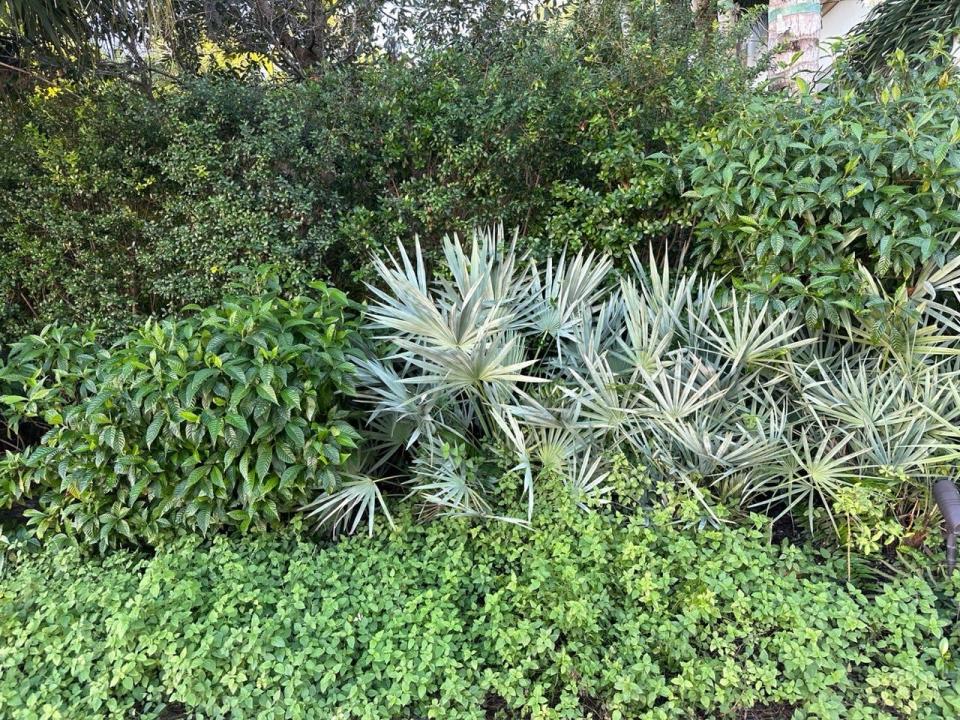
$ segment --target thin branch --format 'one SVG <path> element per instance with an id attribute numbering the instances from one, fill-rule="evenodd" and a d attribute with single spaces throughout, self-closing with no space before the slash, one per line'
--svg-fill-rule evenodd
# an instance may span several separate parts
<path id="1" fill-rule="evenodd" d="M 61 91 L 66 92 L 76 98 L 81 99 L 79 95 L 63 85 L 55 82 L 36 73 L 23 68 L 19 67 L 0 61 L 0 67 L 23 74 L 34 79 L 42 82 Z"/>

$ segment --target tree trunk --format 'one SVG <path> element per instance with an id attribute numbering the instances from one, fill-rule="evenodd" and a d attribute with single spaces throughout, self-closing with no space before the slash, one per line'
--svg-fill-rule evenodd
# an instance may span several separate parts
<path id="1" fill-rule="evenodd" d="M 690 5 L 696 27 L 702 29 L 709 26 L 711 22 L 710 11 L 713 4 L 711 0 L 691 0 Z"/>
<path id="2" fill-rule="evenodd" d="M 774 50 L 773 61 L 773 73 L 780 78 L 783 84 L 788 84 L 793 77 L 800 76 L 809 82 L 819 69 L 819 46 L 821 31 L 821 0 L 770 0 L 768 14 L 768 33 L 769 47 Z"/>

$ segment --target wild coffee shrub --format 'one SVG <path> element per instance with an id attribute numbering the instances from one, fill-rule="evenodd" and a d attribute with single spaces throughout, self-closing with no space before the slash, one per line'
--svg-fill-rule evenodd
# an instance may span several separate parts
<path id="1" fill-rule="evenodd" d="M 859 313 L 879 299 L 878 286 L 890 294 L 902 287 L 907 294 L 921 288 L 924 271 L 937 271 L 955 255 L 960 218 L 960 124 L 956 111 L 960 98 L 960 79 L 953 64 L 934 54 L 913 65 L 900 53 L 893 61 L 889 73 L 874 76 L 840 75 L 828 90 L 755 97 L 733 119 L 685 147 L 676 160 L 683 193 L 691 202 L 690 212 L 698 220 L 693 247 L 703 261 L 741 281 L 752 292 L 769 297 L 777 309 L 801 307 L 809 325 L 839 324 L 841 316 Z"/>
<path id="2" fill-rule="evenodd" d="M 97 392 L 93 377 L 97 364 L 109 356 L 99 343 L 97 329 L 52 325 L 11 345 L 7 351 L 5 361 L 0 359 L 0 444 L 3 449 L 21 449 L 37 440 L 50 423 L 61 421 L 64 407 Z"/>
<path id="3" fill-rule="evenodd" d="M 189 529 L 204 532 L 222 525 L 264 528 L 322 491 L 337 489 L 340 468 L 359 440 L 341 406 L 353 389 L 353 367 L 348 355 L 357 336 L 352 306 L 341 292 L 316 283 L 312 294 L 285 299 L 275 287 L 255 297 L 239 297 L 208 308 L 194 310 L 184 318 L 148 322 L 99 357 L 82 397 L 43 417 L 52 426 L 38 445 L 8 456 L 3 465 L 4 501 L 37 503 L 27 514 L 39 536 L 60 534 L 104 547 L 121 542 L 153 542 L 169 530 Z"/>

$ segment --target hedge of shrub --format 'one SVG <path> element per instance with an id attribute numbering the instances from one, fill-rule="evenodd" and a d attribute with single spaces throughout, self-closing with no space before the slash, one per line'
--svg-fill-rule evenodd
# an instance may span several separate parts
<path id="1" fill-rule="evenodd" d="M 705 28 L 686 1 L 614 0 L 509 28 L 486 43 L 438 46 L 411 63 L 369 57 L 298 84 L 229 76 L 227 68 L 142 89 L 116 80 L 16 84 L 1 102 L 0 342 L 0 473 L 0 522 L 0 593 L 0 716 L 15 718 L 316 718 L 657 719 L 755 715 L 782 718 L 956 718 L 960 712 L 958 580 L 930 581 L 896 563 L 882 580 L 871 563 L 902 541 L 921 550 L 938 533 L 928 487 L 956 457 L 960 377 L 955 355 L 960 320 L 958 72 L 941 47 L 919 61 L 894 54 L 888 72 L 865 77 L 843 67 L 828 87 L 770 94 L 733 55 L 730 34 Z M 844 553 L 770 544 L 770 519 L 748 514 L 758 506 L 843 546 Z M 514 249 L 497 233 L 479 233 L 472 249 L 444 238 L 497 220 L 520 231 Z M 358 289 L 371 280 L 369 315 L 316 276 Z M 732 284 L 669 268 L 689 251 L 695 264 L 728 274 Z M 318 541 L 303 529 L 310 520 L 338 534 L 369 528 L 369 537 Z M 417 235 L 417 250 L 383 262 L 388 239 Z M 249 271 L 267 261 L 291 293 Z"/>
<path id="2" fill-rule="evenodd" d="M 278 285 L 173 319 L 147 323 L 110 348 L 99 347 L 94 331 L 52 327 L 15 345 L 0 369 L 0 407 L 19 447 L 0 461 L 0 506 L 24 508 L 32 532 L 41 538 L 108 546 L 157 543 L 166 536 L 228 527 L 264 529 L 299 511 L 335 535 L 392 523 L 391 509 L 414 502 L 423 517 L 459 514 L 524 521 L 543 509 L 538 487 L 545 478 L 561 477 L 579 502 L 610 506 L 613 453 L 649 467 L 652 477 L 697 497 L 703 522 L 741 521 L 753 510 L 794 522 L 794 532 L 874 558 L 906 539 L 916 549 L 935 543 L 940 519 L 929 492 L 937 479 L 950 476 L 960 437 L 960 365 L 948 326 L 960 318 L 936 292 L 924 291 L 903 301 L 904 321 L 873 337 L 859 333 L 824 335 L 810 331 L 800 313 L 785 313 L 730 290 L 718 279 L 646 265 L 634 255 L 634 270 L 615 272 L 612 257 L 581 253 L 540 264 L 518 255 L 499 232 L 445 240 L 446 273 L 430 274 L 419 245 L 391 262 L 374 262 L 381 283 L 362 320 L 344 294 L 318 284 L 309 296 L 283 297 Z M 500 480 L 506 471 L 522 474 L 524 510 L 513 516 Z M 356 426 L 368 440 L 359 450 Z"/>
<path id="3" fill-rule="evenodd" d="M 752 292 L 772 298 L 781 307 L 802 307 L 811 325 L 839 324 L 841 315 L 861 313 L 878 299 L 878 286 L 890 294 L 902 287 L 913 293 L 925 269 L 939 269 L 956 255 L 960 220 L 960 123 L 955 112 L 960 100 L 960 77 L 948 51 L 941 47 L 912 65 L 901 52 L 891 59 L 890 72 L 866 77 L 839 68 L 833 86 L 821 91 L 756 97 L 725 125 L 707 131 L 681 151 L 671 171 L 679 174 L 691 217 L 696 219 L 694 250 L 701 259 L 730 274 Z"/>
<path id="4" fill-rule="evenodd" d="M 0 505 L 24 505 L 32 528 L 41 538 L 97 543 L 102 549 L 120 543 L 155 542 L 171 528 L 203 532 L 223 526 L 264 528 L 321 493 L 339 487 L 343 467 L 360 438 L 348 421 L 346 407 L 353 390 L 351 353 L 359 337 L 355 309 L 342 293 L 315 282 L 310 294 L 284 298 L 272 279 L 258 295 L 233 297 L 206 309 L 194 308 L 183 318 L 148 322 L 109 348 L 98 347 L 93 333 L 55 327 L 15 344 L 5 364 L 0 364 L 0 402 L 14 431 L 27 421 L 47 431 L 0 462 Z"/>
<path id="5" fill-rule="evenodd" d="M 814 559 L 795 547 L 770 546 L 762 529 L 689 532 L 675 525 L 684 515 L 676 504 L 625 517 L 585 513 L 555 487 L 550 509 L 529 529 L 512 524 L 472 525 L 466 520 L 420 525 L 398 516 L 396 531 L 319 547 L 295 531 L 239 541 L 220 536 L 208 545 L 193 539 L 162 547 L 151 557 L 120 551 L 100 560 L 47 551 L 25 560 L 0 585 L 0 707 L 11 720 L 46 717 L 160 717 L 168 705 L 205 718 L 599 718 L 688 718 L 738 716 L 749 707 L 779 718 L 951 718 L 959 713 L 955 584 L 943 592 L 916 578 L 891 581 L 869 597 L 843 581 L 842 563 Z"/>
<path id="6" fill-rule="evenodd" d="M 51 322 L 96 322 L 114 337 L 139 316 L 176 312 L 186 303 L 216 303 L 232 266 L 273 262 L 294 282 L 320 278 L 347 289 L 369 276 L 368 256 L 396 238 L 419 233 L 429 247 L 445 234 L 500 220 L 553 247 L 572 242 L 624 247 L 661 229 L 659 207 L 645 213 L 642 185 L 628 189 L 610 167 L 652 151 L 673 148 L 694 129 L 741 102 L 751 76 L 727 50 L 728 38 L 697 29 L 687 2 L 587 3 L 565 22 L 514 28 L 478 47 L 464 45 L 430 52 L 415 63 L 381 61 L 345 67 L 300 84 L 242 79 L 215 73 L 163 83 L 152 96 L 117 80 L 39 87 L 34 94 L 0 97 L 0 133 L 5 138 L 0 189 L 0 341 L 12 341 Z M 609 190 L 618 192 L 623 202 L 608 221 L 591 196 Z"/>
<path id="7" fill-rule="evenodd" d="M 347 67 L 296 86 L 209 75 L 166 86 L 152 97 L 118 81 L 66 86 L 0 101 L 0 127 L 7 140 L 0 176 L 0 340 L 9 342 L 54 320 L 96 322 L 114 337 L 138 317 L 176 312 L 186 303 L 210 304 L 221 298 L 233 267 L 269 261 L 280 267 L 291 286 L 319 277 L 354 291 L 373 278 L 368 258 L 394 240 L 419 234 L 432 260 L 444 235 L 498 222 L 520 229 L 528 249 L 544 257 L 564 247 L 598 249 L 624 260 L 631 247 L 653 245 L 679 259 L 682 251 L 774 301 L 802 307 L 811 324 L 835 323 L 842 314 L 862 312 L 884 291 L 916 287 L 923 266 L 940 266 L 952 255 L 958 223 L 957 71 L 936 48 L 920 59 L 895 56 L 888 72 L 867 77 L 844 70 L 829 87 L 788 95 L 750 86 L 750 75 L 727 50 L 731 38 L 698 31 L 685 3 L 628 3 L 630 23 L 622 24 L 591 4 L 568 23 L 508 33 L 491 46 L 436 50 L 414 65 L 386 62 Z"/>

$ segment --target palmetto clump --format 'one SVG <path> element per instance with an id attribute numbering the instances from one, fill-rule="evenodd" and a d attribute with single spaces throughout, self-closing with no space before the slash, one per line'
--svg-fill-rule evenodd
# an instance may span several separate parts
<path id="1" fill-rule="evenodd" d="M 429 514 L 496 515 L 490 493 L 496 479 L 484 473 L 484 459 L 495 447 L 522 480 L 527 518 L 536 510 L 536 482 L 546 474 L 562 478 L 584 507 L 602 505 L 609 497 L 607 460 L 622 452 L 645 466 L 655 480 L 682 484 L 702 503 L 706 521 L 717 521 L 717 502 L 782 513 L 822 516 L 836 527 L 833 508 L 839 493 L 852 484 L 896 498 L 907 487 L 920 488 L 957 451 L 960 386 L 950 341 L 914 323 L 905 352 L 867 342 L 865 330 L 842 337 L 810 335 L 801 318 L 759 306 L 754 298 L 728 290 L 715 279 L 673 274 L 667 265 L 633 259 L 631 272 L 615 272 L 607 258 L 581 253 L 542 265 L 518 254 L 501 232 L 477 232 L 468 248 L 455 238 L 444 241 L 446 265 L 441 276 L 430 278 L 418 245 L 376 264 L 380 278 L 365 323 L 384 351 L 378 359 L 362 361 L 358 384 L 369 411 L 365 477 L 336 496 L 320 498 L 311 509 L 320 522 L 338 528 L 371 527 L 375 510 L 385 507 L 382 476 L 400 471 L 408 498 Z M 948 302 L 914 306 L 917 318 L 949 316 Z"/>

